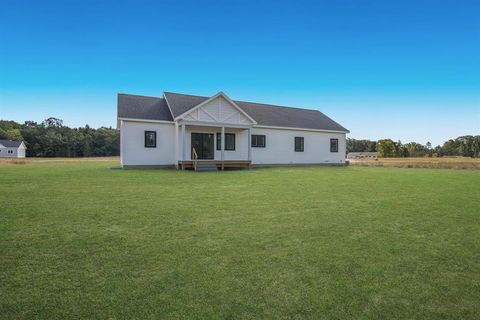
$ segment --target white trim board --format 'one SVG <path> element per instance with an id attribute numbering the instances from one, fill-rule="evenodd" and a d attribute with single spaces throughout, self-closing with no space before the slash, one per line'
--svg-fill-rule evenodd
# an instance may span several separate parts
<path id="1" fill-rule="evenodd" d="M 331 130 L 315 129 L 303 128 L 291 127 L 271 126 L 254 124 L 252 125 L 244 125 L 228 124 L 204 122 L 198 122 L 182 120 L 174 121 L 159 120 L 141 119 L 120 117 L 119 116 L 118 120 L 123 121 L 141 122 L 150 123 L 155 123 L 172 124 L 172 125 L 176 122 L 180 123 L 179 124 L 204 126 L 217 127 L 221 127 L 244 128 L 246 129 L 250 127 L 257 128 L 271 129 L 288 130 L 304 131 L 319 132 L 344 133 L 348 133 L 351 131 L 339 131 Z"/>
<path id="2" fill-rule="evenodd" d="M 334 130 L 314 129 L 307 128 L 287 127 L 273 126 L 259 125 L 253 125 L 253 128 L 257 128 L 274 129 L 285 130 L 304 131 L 321 132 L 340 133 L 348 133 L 351 131 L 338 131 Z"/>
<path id="3" fill-rule="evenodd" d="M 173 124 L 176 122 L 172 121 L 160 120 L 142 119 L 130 118 L 118 117 L 117 120 L 124 121 L 140 122 L 155 123 Z"/>
<path id="4" fill-rule="evenodd" d="M 231 124 L 227 123 L 214 123 L 210 122 L 194 121 L 184 120 L 180 119 L 182 120 L 178 120 L 179 125 L 186 124 L 184 125 L 193 126 L 199 126 L 212 127 L 219 128 L 223 127 L 228 128 L 234 128 L 247 129 L 252 127 L 252 125 Z"/>

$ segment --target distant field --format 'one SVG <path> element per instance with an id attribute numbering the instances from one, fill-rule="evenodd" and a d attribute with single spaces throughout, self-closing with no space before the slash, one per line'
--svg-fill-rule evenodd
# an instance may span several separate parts
<path id="1" fill-rule="evenodd" d="M 0 165 L 23 164 L 34 164 L 54 162 L 54 163 L 63 162 L 101 162 L 106 161 L 110 162 L 115 161 L 119 161 L 119 157 L 83 157 L 73 158 L 51 157 L 46 158 L 36 157 L 28 157 L 26 158 L 0 158 Z"/>
<path id="2" fill-rule="evenodd" d="M 0 318 L 7 319 L 319 319 L 480 319 L 480 171 L 475 170 L 327 167 L 279 168 L 207 173 L 167 170 L 108 170 L 119 161 L 53 161 L 49 159 L 25 165 L 0 165 Z"/>
<path id="3" fill-rule="evenodd" d="M 377 160 L 357 160 L 353 159 L 349 160 L 351 165 L 356 166 L 383 167 L 419 168 L 439 168 L 462 169 L 480 169 L 480 158 L 456 157 L 450 157 L 430 158 L 380 158 Z"/>
<path id="4" fill-rule="evenodd" d="M 349 160 L 352 166 L 386 167 L 415 168 L 439 168 L 462 169 L 480 169 L 480 158 L 454 157 L 443 157 L 439 158 L 381 158 L 377 160 Z M 0 165 L 21 164 L 35 164 L 53 162 L 110 162 L 117 161 L 116 165 L 118 165 L 119 157 L 89 157 L 87 158 L 32 158 L 14 159 L 0 158 Z"/>

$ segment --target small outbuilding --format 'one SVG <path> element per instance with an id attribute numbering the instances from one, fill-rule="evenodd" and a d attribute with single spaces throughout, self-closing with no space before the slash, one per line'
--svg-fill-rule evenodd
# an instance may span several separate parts
<path id="1" fill-rule="evenodd" d="M 26 147 L 24 142 L 22 141 L 8 140 L 0 140 L 0 158 L 24 158 L 26 154 Z"/>
<path id="2" fill-rule="evenodd" d="M 351 152 L 347 154 L 347 159 L 364 159 L 377 160 L 378 158 L 378 153 L 376 152 Z"/>

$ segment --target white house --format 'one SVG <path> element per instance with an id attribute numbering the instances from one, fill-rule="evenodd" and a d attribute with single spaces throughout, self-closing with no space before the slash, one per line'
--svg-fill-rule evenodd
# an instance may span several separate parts
<path id="1" fill-rule="evenodd" d="M 26 151 L 26 147 L 23 141 L 4 140 L 0 140 L 0 158 L 24 158 L 25 156 Z"/>
<path id="2" fill-rule="evenodd" d="M 222 92 L 210 97 L 197 96 L 165 92 L 162 98 L 123 94 L 118 94 L 118 124 L 121 134 L 121 167 L 168 167 L 187 168 L 196 165 L 208 165 L 221 168 L 232 166 L 289 165 L 312 164 L 345 164 L 346 135 L 349 131 L 319 111 L 232 100 Z"/>

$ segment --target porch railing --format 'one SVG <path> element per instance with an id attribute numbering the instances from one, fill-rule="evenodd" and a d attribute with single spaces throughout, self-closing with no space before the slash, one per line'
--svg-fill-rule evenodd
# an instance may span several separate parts
<path id="1" fill-rule="evenodd" d="M 195 149 L 196 148 L 192 148 L 192 155 L 193 165 L 195 172 L 197 169 L 197 163 L 198 155 Z"/>

